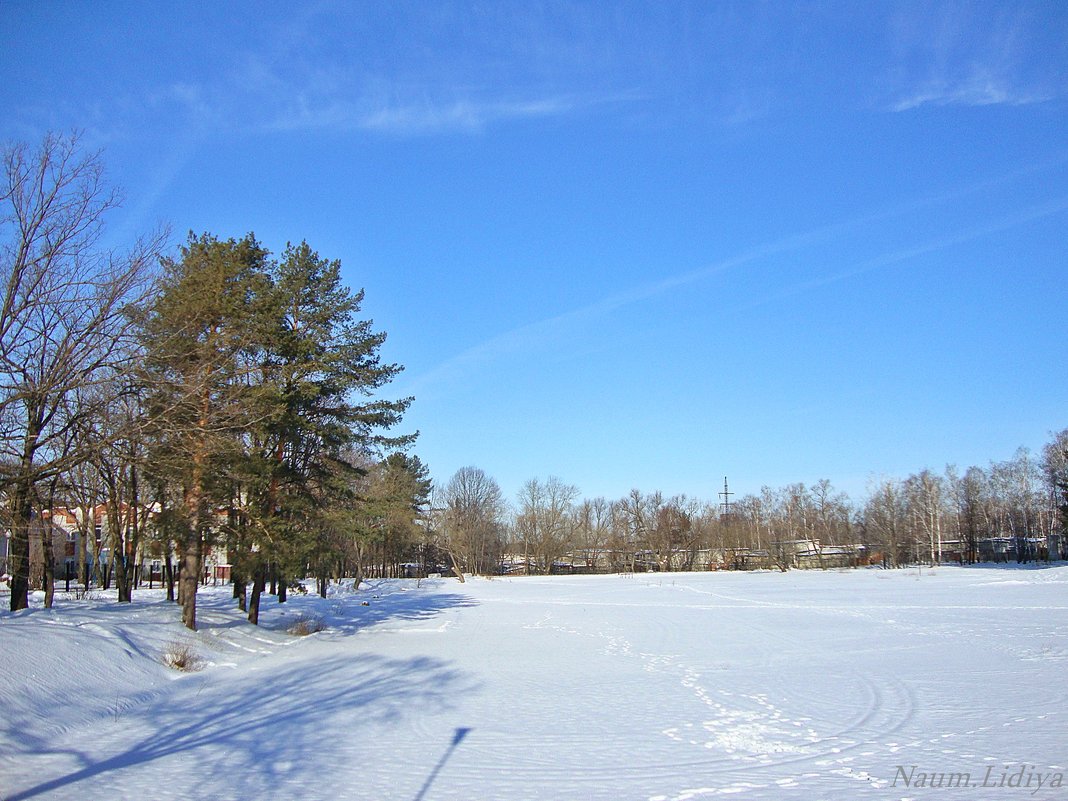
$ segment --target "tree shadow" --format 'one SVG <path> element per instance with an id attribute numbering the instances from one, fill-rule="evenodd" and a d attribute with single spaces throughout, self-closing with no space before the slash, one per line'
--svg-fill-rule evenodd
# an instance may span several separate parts
<path id="1" fill-rule="evenodd" d="M 141 781 L 166 763 L 168 777 L 175 755 L 197 766 L 194 772 L 181 767 L 182 795 L 219 797 L 220 781 L 241 781 L 233 797 L 261 794 L 276 798 L 279 782 L 292 781 L 293 767 L 333 759 L 352 761 L 353 737 L 375 725 L 399 723 L 407 716 L 451 708 L 451 701 L 477 689 L 475 682 L 443 661 L 428 657 L 397 659 L 347 651 L 314 659 L 312 650 L 285 651 L 299 658 L 250 663 L 240 672 L 214 668 L 140 691 L 121 688 L 122 668 L 116 665 L 114 701 L 99 697 L 90 718 L 71 725 L 60 722 L 61 710 L 26 710 L 57 722 L 49 725 L 13 712 L 0 718 L 0 740 L 15 746 L 7 756 L 20 770 L 22 788 L 11 794 L 10 776 L 0 794 L 5 801 L 65 795 L 89 787 Z M 280 653 L 278 646 L 300 642 L 283 631 L 297 614 L 322 614 L 329 637 L 345 637 L 386 622 L 429 620 L 451 609 L 476 605 L 474 599 L 434 585 L 410 586 L 393 581 L 341 597 L 295 596 L 280 606 L 265 598 L 260 628 L 253 627 L 226 592 L 206 592 L 198 605 L 204 612 L 195 642 L 212 643 L 214 634 L 253 634 L 259 643 L 274 642 L 260 656 Z M 106 603 L 90 617 L 87 632 L 103 626 L 107 638 L 133 658 L 157 661 L 156 646 L 170 636 L 160 622 L 160 610 L 169 604 L 160 598 L 143 605 L 148 614 L 129 615 L 138 605 Z M 60 775 L 54 767 L 33 767 L 39 757 L 39 766 L 67 765 Z"/>
<path id="2" fill-rule="evenodd" d="M 269 609 L 262 623 L 273 630 L 284 630 L 296 616 L 310 613 L 320 618 L 329 630 L 349 635 L 390 622 L 410 622 L 427 621 L 449 610 L 478 606 L 478 601 L 463 593 L 441 590 L 439 586 L 424 580 L 421 586 L 393 581 L 365 582 L 359 590 L 334 594 L 325 599 L 316 596 L 291 598 L 286 604 Z"/>
<path id="3" fill-rule="evenodd" d="M 264 674 L 228 675 L 212 689 L 210 675 L 199 676 L 177 693 L 158 694 L 136 710 L 137 723 L 128 743 L 122 742 L 127 735 L 114 726 L 106 742 L 122 744 L 103 760 L 84 749 L 40 743 L 33 755 L 66 755 L 79 767 L 5 796 L 5 801 L 20 801 L 46 795 L 58 795 L 84 781 L 108 787 L 110 775 L 130 769 L 149 776 L 162 760 L 179 754 L 196 764 L 196 771 L 182 771 L 183 781 L 192 774 L 193 780 L 182 789 L 185 796 L 217 796 L 221 782 L 240 777 L 242 796 L 275 795 L 280 781 L 287 778 L 293 765 L 307 764 L 310 755 L 322 756 L 325 750 L 344 748 L 367 724 L 396 722 L 429 706 L 448 707 L 450 698 L 477 689 L 473 682 L 440 660 L 428 658 L 390 659 L 368 655 L 353 657 L 338 655 Z"/>

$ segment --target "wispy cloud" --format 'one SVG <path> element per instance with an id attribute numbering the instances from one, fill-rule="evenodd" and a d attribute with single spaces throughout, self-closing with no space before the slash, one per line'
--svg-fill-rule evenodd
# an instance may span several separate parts
<path id="1" fill-rule="evenodd" d="M 741 308 L 747 309 L 754 308 L 847 280 L 867 273 L 905 263 L 916 258 L 980 239 L 1048 217 L 1068 212 L 1068 197 L 1060 197 L 1044 203 L 1025 208 L 999 219 L 971 227 L 891 252 L 884 253 L 841 271 L 786 287 L 782 291 L 755 299 Z"/>
<path id="2" fill-rule="evenodd" d="M 420 394 L 425 390 L 441 383 L 454 380 L 484 367 L 498 358 L 539 348 L 568 336 L 576 327 L 604 317 L 620 309 L 629 307 L 710 278 L 718 274 L 756 263 L 773 256 L 798 250 L 823 240 L 854 225 L 856 220 L 823 227 L 746 250 L 733 256 L 690 271 L 683 272 L 612 294 L 574 310 L 530 323 L 502 333 L 464 351 L 420 375 L 410 377 L 403 387 L 404 394 Z"/>
<path id="3" fill-rule="evenodd" d="M 1022 106 L 1045 102 L 1056 98 L 1064 85 L 1064 75 L 1058 75 L 1061 65 L 1042 58 L 1039 44 L 1049 32 L 1043 28 L 1043 19 L 1008 4 L 986 11 L 968 4 L 946 4 L 932 7 L 911 7 L 896 19 L 892 29 L 894 56 L 891 98 L 887 106 L 890 111 L 903 112 L 926 106 Z"/>
<path id="4" fill-rule="evenodd" d="M 389 135 L 410 136 L 454 132 L 477 132 L 494 123 L 516 120 L 544 118 L 566 115 L 606 102 L 609 98 L 578 97 L 569 95 L 538 97 L 519 100 L 464 98 L 442 101 L 426 99 L 396 102 L 380 102 L 372 94 L 355 100 L 324 99 L 317 102 L 303 99 L 279 112 L 277 117 L 266 126 L 271 129 L 285 131 L 319 129 L 362 130 Z"/>
<path id="5" fill-rule="evenodd" d="M 928 105 L 943 106 L 980 106 L 1003 105 L 1020 106 L 1045 102 L 1053 99 L 1055 95 L 1051 92 L 1037 89 L 1014 86 L 1008 78 L 994 75 L 985 70 L 980 70 L 965 79 L 953 80 L 944 78 L 934 79 L 892 102 L 890 107 L 893 112 L 902 112 Z"/>
<path id="6" fill-rule="evenodd" d="M 403 388 L 405 394 L 418 394 L 441 383 L 459 380 L 503 357 L 522 353 L 570 338 L 578 327 L 622 309 L 711 278 L 716 275 L 763 262 L 773 257 L 791 253 L 834 240 L 877 221 L 891 219 L 939 205 L 1030 173 L 1032 168 L 975 183 L 940 195 L 922 198 L 865 215 L 819 227 L 800 234 L 760 245 L 714 263 L 609 295 L 577 309 L 530 323 L 502 333 L 464 351 L 420 375 L 410 377 Z M 1068 211 L 1068 197 L 1060 197 L 1045 203 L 1025 208 L 1001 218 L 870 258 L 847 269 L 811 280 L 790 284 L 778 292 L 762 296 L 736 307 L 740 309 L 752 308 L 914 259 L 918 257 L 972 241 L 1031 222 Z"/>

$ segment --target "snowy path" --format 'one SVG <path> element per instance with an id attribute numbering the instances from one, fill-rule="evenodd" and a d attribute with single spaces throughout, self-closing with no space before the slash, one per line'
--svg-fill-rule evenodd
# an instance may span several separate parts
<path id="1" fill-rule="evenodd" d="M 1068 664 L 1068 566 L 1045 569 L 942 568 L 935 571 L 651 575 L 416 582 L 383 582 L 327 599 L 297 597 L 281 609 L 269 601 L 262 628 L 244 625 L 223 590 L 205 592 L 200 633 L 187 635 L 176 622 L 177 611 L 148 592 L 130 607 L 102 601 L 0 616 L 0 799 L 358 798 L 363 799 L 702 799 L 728 795 L 742 799 L 1064 798 L 1066 789 L 1047 786 L 1050 776 L 1068 772 L 1068 724 L 1063 673 Z M 167 642 L 186 638 L 210 663 L 198 674 L 178 674 L 157 664 Z M 1023 767 L 1031 787 L 916 788 L 919 774 L 968 773 L 973 783 L 1007 781 Z M 285 634 L 286 623 L 302 611 L 321 614 L 330 628 L 304 639 Z"/>

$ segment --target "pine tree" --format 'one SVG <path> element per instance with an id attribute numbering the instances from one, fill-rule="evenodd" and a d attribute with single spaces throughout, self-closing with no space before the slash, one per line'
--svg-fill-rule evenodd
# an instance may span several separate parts
<path id="1" fill-rule="evenodd" d="M 259 543 L 250 620 L 265 579 L 267 559 L 284 566 L 307 547 L 319 551 L 318 562 L 325 557 L 323 509 L 344 483 L 343 477 L 358 469 L 341 455 L 348 448 L 368 452 L 383 447 L 396 447 L 412 440 L 411 436 L 391 437 L 381 433 L 399 422 L 411 399 L 393 401 L 370 398 L 402 369 L 398 365 L 382 363 L 378 354 L 386 334 L 372 330 L 372 321 L 358 319 L 364 292 L 354 292 L 342 283 L 339 261 L 323 259 L 304 242 L 289 246 L 273 270 L 270 307 L 273 316 L 263 360 L 262 425 L 257 434 L 258 463 L 263 467 L 257 492 L 265 541 Z M 311 543 L 302 549 L 301 538 Z"/>
<path id="2" fill-rule="evenodd" d="M 380 363 L 378 352 L 386 335 L 373 331 L 371 322 L 358 319 L 363 292 L 354 293 L 341 282 L 340 262 L 322 259 L 305 243 L 287 248 L 280 262 L 274 262 L 252 236 L 223 242 L 208 235 L 190 238 L 179 260 L 168 262 L 164 289 L 144 324 L 156 472 L 181 490 L 160 519 L 176 535 L 181 567 L 180 597 L 185 625 L 195 628 L 195 594 L 205 549 L 215 534 L 225 533 L 235 576 L 235 594 L 244 605 L 247 580 L 253 585 L 247 607 L 250 622 L 258 622 L 260 599 L 269 577 L 283 583 L 310 563 L 323 563 L 331 551 L 328 508 L 348 491 L 346 476 L 359 476 L 360 469 L 342 455 L 347 451 L 366 452 L 407 444 L 412 436 L 390 437 L 381 432 L 397 424 L 411 400 L 387 401 L 372 396 L 402 369 L 397 365 Z"/>
<path id="3" fill-rule="evenodd" d="M 146 398 L 151 419 L 152 471 L 172 487 L 172 503 L 163 519 L 176 539 L 180 570 L 179 591 L 183 623 L 192 630 L 196 628 L 196 594 L 206 548 L 210 544 L 216 504 L 229 500 L 228 466 L 243 454 L 243 436 L 257 416 L 247 357 L 257 351 L 262 332 L 263 300 L 267 285 L 267 253 L 251 234 L 240 240 L 221 241 L 208 234 L 197 237 L 191 234 L 178 259 L 164 260 L 165 275 L 160 292 L 144 323 Z"/>

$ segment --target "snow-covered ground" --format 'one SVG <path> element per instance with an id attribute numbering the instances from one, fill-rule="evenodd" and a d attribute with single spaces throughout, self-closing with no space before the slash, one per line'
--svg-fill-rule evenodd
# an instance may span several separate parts
<path id="1" fill-rule="evenodd" d="M 933 570 L 696 574 L 370 582 L 356 592 L 342 585 L 327 599 L 300 596 L 281 607 L 267 598 L 261 628 L 245 624 L 224 587 L 200 595 L 200 632 L 186 632 L 159 592 L 141 591 L 130 606 L 105 598 L 0 614 L 0 799 L 25 799 L 465 799 L 786 799 L 1067 798 L 1068 746 L 1068 566 L 1045 568 L 945 567 Z M 183 674 L 160 664 L 171 643 L 189 643 L 205 661 L 202 671 Z M 303 638 L 285 632 L 301 613 L 320 616 L 328 628 Z M 964 773 L 973 786 L 948 789 L 923 785 L 964 782 Z"/>

